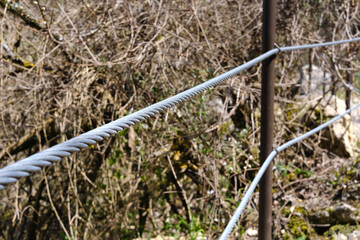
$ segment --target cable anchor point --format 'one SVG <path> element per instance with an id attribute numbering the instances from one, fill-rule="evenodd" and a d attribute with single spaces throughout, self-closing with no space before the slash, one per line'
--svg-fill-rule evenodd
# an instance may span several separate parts
<path id="1" fill-rule="evenodd" d="M 273 151 L 277 152 L 276 153 L 277 156 L 279 154 L 278 147 L 275 145 L 271 146 L 273 147 Z"/>
<path id="2" fill-rule="evenodd" d="M 282 51 L 280 47 L 275 43 L 274 42 L 274 46 L 277 50 L 278 48 L 279 53 L 283 52 Z"/>

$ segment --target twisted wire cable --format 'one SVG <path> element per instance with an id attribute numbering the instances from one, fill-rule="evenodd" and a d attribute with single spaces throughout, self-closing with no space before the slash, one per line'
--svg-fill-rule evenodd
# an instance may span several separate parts
<path id="1" fill-rule="evenodd" d="M 229 235 L 234 227 L 245 207 L 247 203 L 251 197 L 257 185 L 271 162 L 276 156 L 279 152 L 284 150 L 289 147 L 307 138 L 323 129 L 327 127 L 336 121 L 344 117 L 344 116 L 360 106 L 360 103 L 359 103 L 348 109 L 343 113 L 333 118 L 327 122 L 298 137 L 289 141 L 272 151 L 268 156 L 259 170 L 253 181 L 250 186 L 246 192 L 239 205 L 222 234 L 219 240 L 226 240 Z"/>
<path id="2" fill-rule="evenodd" d="M 294 139 L 289 141 L 272 151 L 268 156 L 259 170 L 250 186 L 243 197 L 239 205 L 234 213 L 231 218 L 222 234 L 218 240 L 226 240 L 230 234 L 241 215 L 244 209 L 251 197 L 256 187 L 272 160 L 276 157 L 279 152 L 284 150 L 292 145 L 301 141 L 327 127 L 336 121 L 344 117 L 344 116 L 360 106 L 360 103 L 359 103 L 348 109 L 343 113 L 333 118 L 329 121 L 302 135 Z M 328 42 L 320 44 L 313 44 L 297 46 L 283 47 L 281 48 L 276 45 L 274 46 L 280 51 L 278 52 L 283 52 L 308 49 L 318 47 L 323 47 L 332 45 L 352 42 L 360 40 L 360 38 L 353 38 L 355 39 L 342 40 L 340 41 Z M 348 88 L 357 94 L 359 94 L 360 90 L 356 88 L 352 85 L 348 83 L 344 83 L 344 86 Z"/>
<path id="3" fill-rule="evenodd" d="M 316 44 L 278 48 L 275 48 L 227 72 L 185 91 L 176 95 L 126 116 L 99 127 L 66 141 L 44 150 L 28 157 L 6 166 L 0 170 L 0 190 L 5 188 L 4 185 L 18 181 L 19 178 L 29 176 L 31 172 L 39 171 L 42 167 L 51 165 L 52 162 L 60 161 L 63 157 L 70 156 L 71 154 L 98 142 L 128 127 L 166 110 L 197 95 L 202 92 L 251 67 L 267 58 L 280 52 L 299 50 L 310 48 L 360 41 L 360 38 L 355 38 L 353 39 Z"/>
<path id="4" fill-rule="evenodd" d="M 15 183 L 19 178 L 29 176 L 31 172 L 40 171 L 41 167 L 48 166 L 53 162 L 59 161 L 64 157 L 70 156 L 72 153 L 80 151 L 80 149 L 85 148 L 102 140 L 111 136 L 128 127 L 166 110 L 199 94 L 207 89 L 216 85 L 258 63 L 277 52 L 276 50 L 272 50 L 248 62 L 225 73 L 207 81 L 183 92 L 157 103 L 126 116 L 111 122 L 87 132 L 35 154 L 11 164 L 0 169 L 0 190 L 4 188 L 4 184 Z"/>

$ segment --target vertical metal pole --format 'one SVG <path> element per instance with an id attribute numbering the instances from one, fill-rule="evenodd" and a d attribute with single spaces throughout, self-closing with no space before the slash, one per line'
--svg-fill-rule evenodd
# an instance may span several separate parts
<path id="1" fill-rule="evenodd" d="M 261 127 L 260 160 L 262 164 L 273 149 L 273 134 L 274 112 L 274 67 L 275 57 L 271 57 L 263 61 L 262 70 L 261 104 Z M 272 235 L 272 165 L 271 163 L 263 176 L 260 182 L 259 217 L 259 225 L 258 236 L 260 240 L 270 240 Z M 263 0 L 263 11 L 262 42 L 263 44 L 262 49 L 263 53 L 274 48 L 274 43 L 276 12 L 276 0 Z"/>
<path id="2" fill-rule="evenodd" d="M 345 100 L 346 104 L 346 109 L 349 109 L 351 106 L 351 89 L 350 91 L 347 87 L 346 92 L 346 96 Z M 353 72 L 350 70 L 348 70 L 346 76 L 348 85 L 349 84 L 353 84 Z M 348 66 L 350 68 L 351 68 L 351 64 L 349 61 Z M 350 112 L 349 114 L 351 114 Z"/>

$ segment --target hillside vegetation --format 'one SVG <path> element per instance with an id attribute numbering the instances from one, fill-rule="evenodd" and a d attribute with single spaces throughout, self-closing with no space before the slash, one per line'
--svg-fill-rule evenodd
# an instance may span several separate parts
<path id="1" fill-rule="evenodd" d="M 262 1 L 184 0 L 169 1 L 157 0 L 110 1 L 0 0 L 0 167 L 4 166 L 111 121 L 181 92 L 244 63 L 261 54 Z M 257 65 L 183 104 L 120 132 L 114 136 L 60 161 L 0 191 L 0 238 L 7 239 L 167 239 L 215 239 L 219 237 L 259 168 L 261 66 Z M 279 154 L 274 163 L 273 239 L 326 239 L 337 233 L 356 230 L 359 218 L 334 220 L 332 203 L 345 204 L 359 210 L 356 184 L 360 179 L 358 149 L 346 154 L 335 140 L 334 134 L 322 132 Z M 276 64 L 274 144 L 277 146 L 315 127 L 330 118 L 323 109 L 327 106 L 337 109 L 337 99 L 343 101 L 349 93 L 342 84 L 352 78 L 354 87 L 360 87 L 360 45 L 359 42 L 318 49 L 278 54 Z M 278 0 L 276 42 L 280 47 L 360 37 L 360 2 L 353 0 L 335 1 L 311 0 Z M 252 198 L 229 239 L 251 239 L 258 220 L 258 192 Z M 305 77 L 311 75 L 313 70 L 330 77 L 329 84 L 321 90 L 323 97 L 312 98 L 300 85 Z M 356 93 L 351 93 L 351 101 L 357 101 Z M 322 217 L 322 212 L 329 214 L 327 219 Z"/>

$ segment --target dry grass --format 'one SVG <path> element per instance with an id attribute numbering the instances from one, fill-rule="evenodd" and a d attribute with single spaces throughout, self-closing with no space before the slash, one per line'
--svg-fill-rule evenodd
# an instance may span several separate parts
<path id="1" fill-rule="evenodd" d="M 88 130 L 180 92 L 258 56 L 261 52 L 261 1 L 69 1 L 49 1 L 19 1 L 29 17 L 39 25 L 33 27 L 13 12 L 6 1 L 0 1 L 5 7 L 0 8 L 0 41 L 7 44 L 16 57 L 9 57 L 4 47 L 0 49 L 0 121 L 3 129 L 0 133 L 1 167 Z M 7 187 L 1 194 L 2 200 L 0 207 L 3 218 L 0 222 L 2 238 L 53 239 L 130 239 L 160 235 L 195 237 L 198 232 L 211 239 L 218 237 L 257 170 L 259 166 L 259 129 L 260 67 L 256 66 L 188 103 L 122 132 L 110 139 L 65 159 L 42 171 Z M 281 46 L 353 37 L 359 34 L 359 3 L 352 1 L 331 4 L 309 1 L 279 1 L 277 43 Z M 281 54 L 277 60 L 277 100 L 280 111 L 292 113 L 294 107 L 290 93 L 297 81 L 298 68 L 310 62 L 333 74 L 335 82 L 341 81 L 349 67 L 356 68 L 355 56 L 359 53 L 359 45 L 345 45 L 306 53 Z M 296 135 L 296 128 L 305 131 L 300 118 L 281 115 L 276 118 L 275 143 L 279 144 Z M 232 237 L 237 239 L 243 230 L 257 223 L 257 208 L 255 200 L 250 203 Z M 305 163 L 306 158 L 316 159 L 322 156 L 322 150 L 317 147 L 308 152 L 306 147 L 300 146 L 290 150 L 304 157 L 302 161 L 295 163 L 298 168 L 310 169 L 314 163 Z M 221 108 L 218 112 L 208 103 L 215 100 L 214 95 L 222 100 Z M 274 236 L 278 236 L 285 223 L 277 218 Z M 284 192 L 277 201 L 285 205 Z M 288 190 L 296 189 L 291 185 Z"/>

